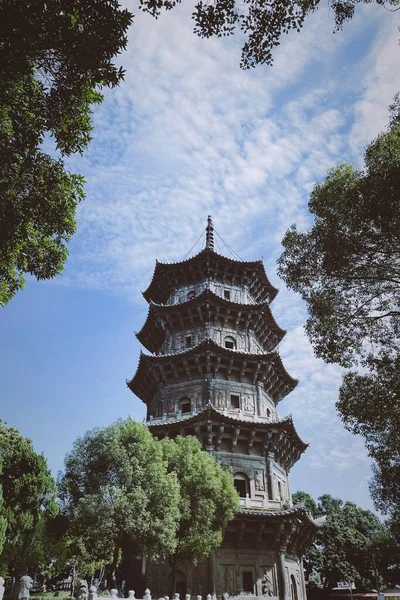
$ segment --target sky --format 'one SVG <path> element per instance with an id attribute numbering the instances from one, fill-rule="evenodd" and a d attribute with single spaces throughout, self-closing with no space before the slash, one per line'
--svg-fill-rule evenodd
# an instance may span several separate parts
<path id="1" fill-rule="evenodd" d="M 308 19 L 302 32 L 288 34 L 274 53 L 274 64 L 246 71 L 239 69 L 241 37 L 201 40 L 192 33 L 191 6 L 184 3 L 157 20 L 136 10 L 130 2 L 125 5 L 135 13 L 127 50 L 117 59 L 126 71 L 125 81 L 116 90 L 106 90 L 104 103 L 95 109 L 93 140 L 84 156 L 73 156 L 67 160 L 68 170 L 85 175 L 87 198 L 78 209 L 78 231 L 69 246 L 70 256 L 63 275 L 49 282 L 28 281 L 27 286 L 0 313 L 0 417 L 32 440 L 36 451 L 43 452 L 54 475 L 63 468 L 64 457 L 76 439 L 90 429 L 130 416 L 143 421 L 144 405 L 125 386 L 137 369 L 140 347 L 133 332 L 140 330 L 147 314 L 147 305 L 141 294 L 151 280 L 156 258 L 162 262 L 181 261 L 204 230 L 208 213 L 212 215 L 216 231 L 243 260 L 263 259 L 269 278 L 280 291 L 270 307 L 278 324 L 288 332 L 280 347 L 283 364 L 301 383 L 279 406 L 280 417 L 291 413 L 298 433 L 311 444 L 291 473 L 291 491 L 302 489 L 316 498 L 325 492 L 372 509 L 367 485 L 372 470 L 361 439 L 346 432 L 334 408 L 343 371 L 316 359 L 302 329 L 308 314 L 299 296 L 287 290 L 276 274 L 276 262 L 282 251 L 281 238 L 293 222 L 303 231 L 313 224 L 306 205 L 314 184 L 325 177 L 329 169 L 343 159 L 362 169 L 363 148 L 385 127 L 393 94 L 400 89 L 398 17 L 376 5 L 357 5 L 354 19 L 333 35 L 334 22 L 326 1 Z M 217 236 L 216 251 L 230 255 Z"/>

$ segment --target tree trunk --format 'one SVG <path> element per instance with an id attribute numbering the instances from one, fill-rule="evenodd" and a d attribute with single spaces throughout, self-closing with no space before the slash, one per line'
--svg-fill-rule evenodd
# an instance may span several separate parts
<path id="1" fill-rule="evenodd" d="M 174 555 L 170 558 L 171 574 L 171 583 L 170 594 L 170 598 L 174 598 L 173 597 L 176 592 L 176 588 L 177 570 L 178 565 L 176 555 Z"/>
<path id="2" fill-rule="evenodd" d="M 118 561 L 120 546 L 119 540 L 118 540 L 115 545 L 112 562 L 110 566 L 109 571 L 108 584 L 109 584 L 111 588 L 117 589 L 116 572 L 116 570 L 118 565 Z"/>

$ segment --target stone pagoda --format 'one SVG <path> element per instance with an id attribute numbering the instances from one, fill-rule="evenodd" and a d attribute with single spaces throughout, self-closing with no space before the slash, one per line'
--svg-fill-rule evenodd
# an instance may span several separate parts
<path id="1" fill-rule="evenodd" d="M 263 596 L 284 600 L 306 600 L 301 554 L 315 532 L 315 524 L 303 508 L 293 507 L 288 478 L 289 471 L 307 447 L 296 431 L 291 416 L 279 419 L 277 405 L 298 383 L 287 372 L 276 349 L 285 334 L 272 317 L 270 306 L 278 291 L 269 281 L 261 260 L 248 262 L 230 259 L 215 252 L 213 223 L 208 217 L 205 248 L 193 257 L 178 263 L 169 264 L 157 262 L 151 283 L 143 295 L 149 304 L 147 319 L 137 338 L 151 354 L 141 353 L 138 369 L 128 386 L 147 406 L 147 425 L 157 438 L 193 435 L 200 440 L 204 448 L 232 473 L 240 499 L 240 510 L 226 529 L 221 547 L 199 566 L 187 565 L 178 574 L 177 592 L 218 596 L 225 592 L 230 596 L 252 598 Z M 147 582 L 154 595 L 165 593 L 169 574 L 168 566 L 149 565 Z"/>

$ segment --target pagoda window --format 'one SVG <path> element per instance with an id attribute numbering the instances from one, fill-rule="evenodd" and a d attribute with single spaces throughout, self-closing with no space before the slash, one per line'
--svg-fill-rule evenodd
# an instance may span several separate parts
<path id="1" fill-rule="evenodd" d="M 231 408 L 236 409 L 240 409 L 240 396 L 237 394 L 231 394 L 230 397 L 230 404 Z"/>
<path id="2" fill-rule="evenodd" d="M 268 419 L 271 415 L 271 412 L 269 408 L 267 408 L 266 412 L 267 414 Z"/>
<path id="3" fill-rule="evenodd" d="M 224 340 L 224 344 L 225 348 L 232 349 L 236 349 L 236 341 L 234 337 L 230 336 L 226 336 Z"/>
<path id="4" fill-rule="evenodd" d="M 187 414 L 191 412 L 191 402 L 190 398 L 185 397 L 180 400 L 180 409 L 182 414 Z"/>
<path id="5" fill-rule="evenodd" d="M 236 473 L 234 476 L 234 485 L 236 490 L 241 498 L 246 498 L 249 493 L 249 482 L 248 477 L 244 474 L 240 473 Z"/>
<path id="6" fill-rule="evenodd" d="M 192 336 L 190 335 L 185 337 L 185 342 L 186 348 L 188 348 L 192 347 Z"/>
<path id="7" fill-rule="evenodd" d="M 196 291 L 194 290 L 190 290 L 187 294 L 187 300 L 190 300 L 196 297 Z"/>
<path id="8" fill-rule="evenodd" d="M 224 289 L 224 299 L 229 300 L 230 300 L 231 296 L 231 294 L 230 290 Z"/>

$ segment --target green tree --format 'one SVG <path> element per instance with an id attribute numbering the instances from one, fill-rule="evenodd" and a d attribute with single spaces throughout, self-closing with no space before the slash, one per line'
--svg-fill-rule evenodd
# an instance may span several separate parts
<path id="1" fill-rule="evenodd" d="M 233 0 L 215 0 L 211 2 L 204 0 L 198 0 L 192 15 L 195 24 L 194 32 L 202 38 L 219 37 L 233 35 L 238 28 L 241 34 L 246 37 L 242 50 L 240 67 L 246 69 L 261 64 L 272 64 L 272 50 L 279 45 L 282 36 L 292 30 L 300 31 L 307 16 L 317 10 L 322 0 L 276 0 L 266 3 L 253 0 L 246 0 L 240 2 Z M 334 18 L 334 31 L 341 30 L 345 22 L 353 17 L 356 5 L 361 2 L 369 3 L 370 0 L 333 0 L 328 6 Z M 139 0 L 140 8 L 158 18 L 162 9 L 170 10 L 180 3 L 180 0 Z M 377 4 L 381 4 L 387 7 L 397 7 L 397 0 L 376 0 Z"/>
<path id="2" fill-rule="evenodd" d="M 233 479 L 230 473 L 219 465 L 214 458 L 204 451 L 199 441 L 194 437 L 178 437 L 173 440 L 169 439 L 162 439 L 162 445 L 168 471 L 176 475 L 179 483 L 180 511 L 179 525 L 176 534 L 176 544 L 174 550 L 169 553 L 169 562 L 171 569 L 170 591 L 172 595 L 176 590 L 176 577 L 178 566 L 183 563 L 196 563 L 209 556 L 212 550 L 220 546 L 223 536 L 223 531 L 228 521 L 232 520 L 239 505 L 238 495 L 234 487 Z"/>
<path id="3" fill-rule="evenodd" d="M 42 553 L 40 533 L 43 521 L 47 515 L 55 515 L 57 511 L 57 506 L 55 502 L 55 483 L 47 467 L 44 457 L 36 453 L 32 446 L 31 441 L 21 436 L 17 429 L 11 428 L 0 422 L 0 455 L 2 459 L 2 467 L 0 477 L 3 499 L 0 516 L 0 521 L 5 532 L 5 542 L 0 557 L 0 563 L 1 569 L 13 576 L 18 576 L 32 566 L 37 566 L 38 556 Z"/>
<path id="4" fill-rule="evenodd" d="M 5 538 L 5 533 L 7 525 L 7 521 L 3 497 L 3 484 L 0 479 L 0 557 L 4 546 Z M 2 458 L 0 455 L 0 474 L 2 474 Z"/>
<path id="5" fill-rule="evenodd" d="M 60 478 L 58 487 L 64 515 L 69 518 L 69 554 L 79 569 L 86 574 L 92 574 L 98 566 L 109 565 L 108 578 L 116 586 L 116 572 L 126 547 L 136 556 L 144 555 L 153 558 L 162 558 L 175 549 L 175 536 L 178 520 L 179 487 L 174 473 L 167 473 L 160 444 L 151 435 L 147 427 L 128 419 L 101 429 L 94 429 L 75 442 L 72 452 L 66 457 L 64 474 Z"/>
<path id="6" fill-rule="evenodd" d="M 66 244 L 76 229 L 75 213 L 77 205 L 84 195 L 82 177 L 65 171 L 62 157 L 77 152 L 83 153 L 91 138 L 91 107 L 102 101 L 101 88 L 117 86 L 123 77 L 123 70 L 112 63 L 113 58 L 125 48 L 127 40 L 126 34 L 133 17 L 127 10 L 121 10 L 117 0 L 30 0 L 24 3 L 17 0 L 3 0 L 0 4 L 0 245 L 0 305 L 5 305 L 24 284 L 24 274 L 29 273 L 39 279 L 48 279 L 61 272 L 68 254 Z M 46 135 L 53 138 L 61 158 L 55 159 L 43 151 L 42 144 Z"/>
<path id="7" fill-rule="evenodd" d="M 307 494 L 303 492 L 298 492 L 292 496 L 296 504 L 299 499 L 314 510 L 313 517 L 325 515 L 325 522 L 318 530 L 312 546 L 308 550 L 305 559 L 305 566 L 308 577 L 317 573 L 325 588 L 332 588 L 337 582 L 342 580 L 353 581 L 358 589 L 375 588 L 390 582 L 391 568 L 397 564 L 399 555 L 399 547 L 388 524 L 383 523 L 371 512 L 363 509 L 350 502 L 344 502 L 327 494 L 320 497 L 317 503 Z"/>
<path id="8" fill-rule="evenodd" d="M 399 297 L 400 283 L 400 215 L 398 197 L 400 182 L 400 101 L 397 95 L 391 110 L 391 119 L 387 131 L 379 135 L 366 149 L 364 170 L 359 171 L 346 164 L 341 164 L 330 171 L 325 181 L 315 186 L 308 206 L 315 219 L 312 227 L 307 233 L 300 233 L 294 224 L 286 233 L 282 243 L 285 249 L 278 262 L 278 272 L 289 288 L 301 294 L 307 305 L 309 316 L 306 325 L 306 331 L 316 354 L 327 362 L 335 362 L 345 367 L 362 366 L 362 372 L 351 372 L 345 375 L 337 406 L 348 430 L 365 436 L 368 450 L 375 461 L 375 478 L 372 487 L 377 509 L 393 510 L 400 507 L 398 491 L 393 488 L 400 472 L 400 456 L 394 442 L 400 433 L 399 394 L 399 369 L 400 325 Z"/>

